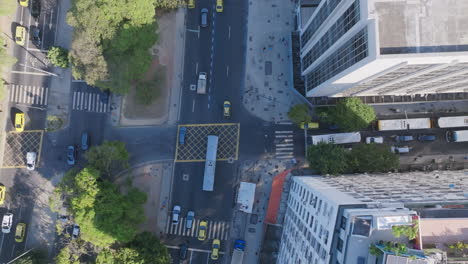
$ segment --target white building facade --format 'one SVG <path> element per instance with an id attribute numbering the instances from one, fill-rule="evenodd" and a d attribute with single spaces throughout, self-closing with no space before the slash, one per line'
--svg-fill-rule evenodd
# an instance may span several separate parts
<path id="1" fill-rule="evenodd" d="M 381 95 L 407 95 L 437 93 L 468 92 L 468 21 L 466 17 L 468 10 L 468 1 L 463 0 L 323 0 L 304 25 L 299 22 L 301 53 L 301 69 L 305 84 L 307 97 L 327 96 L 331 97 Z M 297 14 L 301 14 L 299 7 Z"/>

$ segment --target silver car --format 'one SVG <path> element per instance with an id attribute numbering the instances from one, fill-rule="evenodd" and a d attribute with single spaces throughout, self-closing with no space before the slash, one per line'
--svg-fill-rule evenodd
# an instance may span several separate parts
<path id="1" fill-rule="evenodd" d="M 27 169 L 30 170 L 34 170 L 35 168 L 36 158 L 37 156 L 36 152 L 27 152 L 26 157 L 26 161 Z"/>
<path id="2" fill-rule="evenodd" d="M 2 225 L 2 232 L 5 233 L 10 233 L 13 221 L 13 214 L 11 213 L 7 213 L 3 216 Z"/>
<path id="3" fill-rule="evenodd" d="M 186 225 L 184 226 L 188 229 L 191 229 L 193 225 L 195 213 L 193 211 L 189 211 L 187 214 L 186 221 Z"/>
<path id="4" fill-rule="evenodd" d="M 181 207 L 179 205 L 175 205 L 172 212 L 172 224 L 178 224 L 179 222 L 180 215 L 181 211 Z"/>

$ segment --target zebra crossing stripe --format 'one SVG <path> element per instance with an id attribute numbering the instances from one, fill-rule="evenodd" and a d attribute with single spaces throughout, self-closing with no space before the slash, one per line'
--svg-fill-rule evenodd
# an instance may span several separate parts
<path id="1" fill-rule="evenodd" d="M 277 144 L 274 146 L 279 147 L 284 147 L 293 146 L 293 144 L 289 143 L 285 144 Z"/>
<path id="2" fill-rule="evenodd" d="M 291 138 L 294 136 L 292 135 L 275 135 L 275 138 Z"/>
<path id="3" fill-rule="evenodd" d="M 292 131 L 275 131 L 275 134 L 291 134 L 294 132 Z"/>

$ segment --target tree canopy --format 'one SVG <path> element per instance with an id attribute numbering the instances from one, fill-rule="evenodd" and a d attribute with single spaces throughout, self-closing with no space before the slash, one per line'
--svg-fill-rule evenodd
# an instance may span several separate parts
<path id="1" fill-rule="evenodd" d="M 112 172 L 114 170 L 120 169 L 128 167 L 129 153 L 126 148 L 124 142 L 116 141 L 106 141 L 101 145 L 93 146 L 85 153 L 85 157 L 90 165 L 106 175 L 109 176 Z"/>
<path id="2" fill-rule="evenodd" d="M 328 122 L 339 126 L 341 130 L 348 131 L 358 131 L 364 129 L 368 127 L 370 123 L 376 119 L 375 110 L 370 106 L 365 104 L 358 98 L 346 98 L 343 100 L 338 102 L 335 107 L 331 107 L 324 110 L 322 108 L 319 115 L 322 121 Z"/>
<path id="3" fill-rule="evenodd" d="M 318 144 L 309 146 L 307 156 L 310 166 L 320 174 L 330 174 L 335 175 L 343 173 L 347 171 L 346 151 L 343 147 L 333 144 L 329 144 L 322 142 Z"/>
<path id="4" fill-rule="evenodd" d="M 399 158 L 397 154 L 393 153 L 388 145 L 380 144 L 356 144 L 352 149 L 348 155 L 348 168 L 353 172 L 386 172 L 394 170 L 399 167 Z"/>
<path id="5" fill-rule="evenodd" d="M 49 49 L 47 53 L 47 58 L 53 65 L 64 68 L 67 68 L 69 64 L 68 54 L 69 54 L 68 50 L 64 48 L 58 46 L 54 46 Z"/>
<path id="6" fill-rule="evenodd" d="M 311 121 L 312 120 L 307 104 L 298 104 L 291 107 L 291 108 L 288 113 L 288 118 L 294 123 L 298 125 L 303 122 L 307 123 Z"/>

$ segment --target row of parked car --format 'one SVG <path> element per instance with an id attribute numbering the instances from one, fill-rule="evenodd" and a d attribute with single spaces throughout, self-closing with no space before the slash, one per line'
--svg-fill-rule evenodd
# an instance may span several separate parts
<path id="1" fill-rule="evenodd" d="M 415 139 L 413 136 L 409 135 L 396 135 L 391 137 L 398 143 L 405 142 L 410 142 L 414 140 Z M 422 134 L 417 136 L 417 140 L 421 142 L 431 142 L 436 140 L 437 139 L 436 135 L 430 134 Z M 395 153 L 401 154 L 402 153 L 407 153 L 411 150 L 409 146 L 391 146 L 391 151 Z M 384 138 L 380 136 L 376 137 L 366 137 L 366 143 L 369 144 L 374 143 L 378 144 L 382 144 L 384 142 Z"/>
<path id="2" fill-rule="evenodd" d="M 11 233 L 11 229 L 13 224 L 13 214 L 9 212 L 3 216 L 2 223 L 2 233 L 7 234 Z M 15 242 L 20 243 L 24 241 L 24 239 L 26 231 L 26 224 L 24 223 L 19 223 L 16 225 L 15 236 Z"/>

